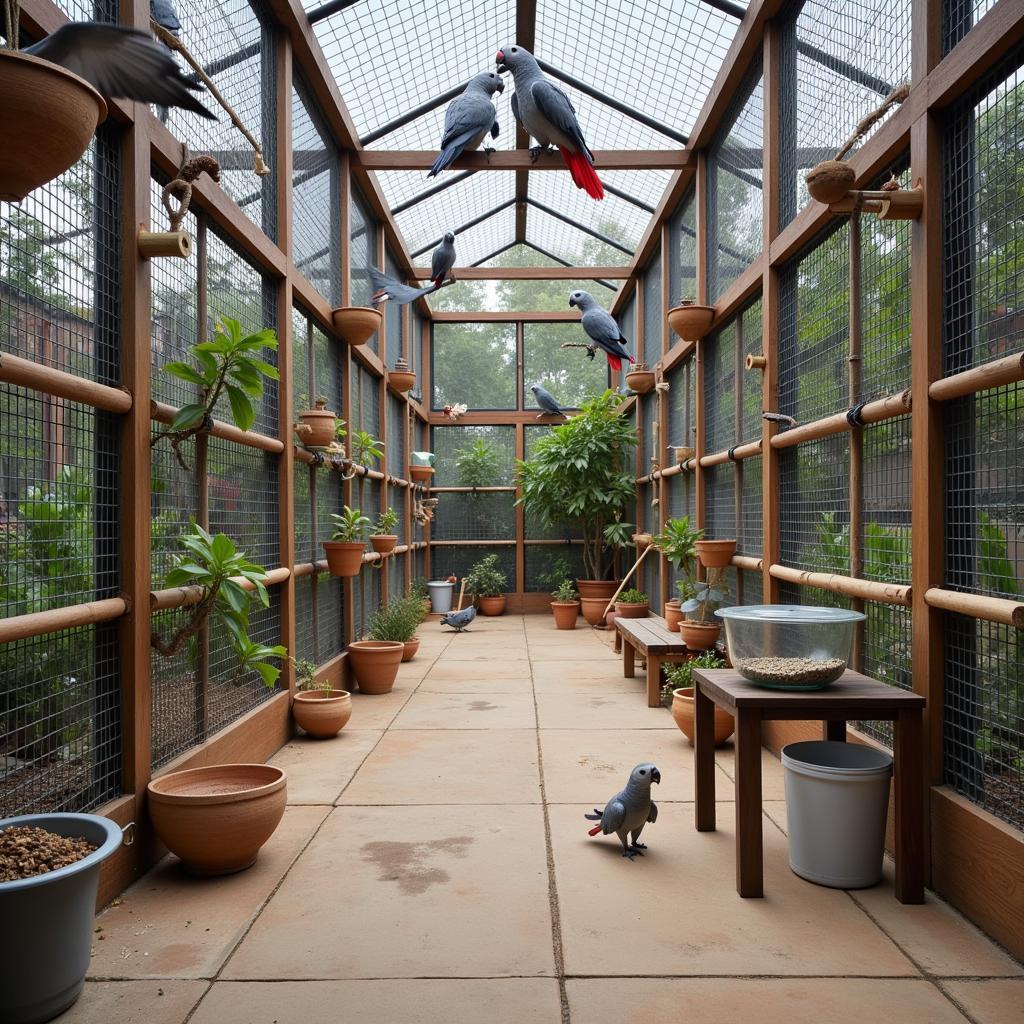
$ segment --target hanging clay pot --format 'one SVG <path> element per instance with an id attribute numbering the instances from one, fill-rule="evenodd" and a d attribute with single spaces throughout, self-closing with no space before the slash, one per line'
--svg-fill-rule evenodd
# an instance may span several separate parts
<path id="1" fill-rule="evenodd" d="M 714 318 L 714 306 L 700 305 L 685 299 L 682 304 L 669 310 L 667 316 L 670 327 L 681 339 L 687 342 L 694 342 L 703 338 L 710 328 Z"/>
<path id="2" fill-rule="evenodd" d="M 94 88 L 78 76 L 51 62 L 20 52 L 0 48 L 0 94 L 3 98 L 4 145 L 0 149 L 0 200 L 17 202 L 70 168 L 82 156 L 107 112 L 105 101 Z"/>
<path id="3" fill-rule="evenodd" d="M 433 467 L 425 466 L 410 466 L 409 470 L 411 479 L 415 483 L 429 483 L 429 482 L 435 471 Z"/>
<path id="4" fill-rule="evenodd" d="M 357 346 L 365 344 L 381 326 L 383 317 L 380 311 L 371 307 L 338 307 L 333 310 L 332 317 L 334 328 L 338 335 L 350 345 Z"/>
<path id="5" fill-rule="evenodd" d="M 676 461 L 678 465 L 683 465 L 690 460 L 695 458 L 696 451 L 694 447 L 690 446 L 684 446 L 675 448 Z"/>
<path id="6" fill-rule="evenodd" d="M 627 373 L 625 378 L 627 386 L 638 395 L 645 395 L 654 390 L 656 380 L 655 373 L 648 368 L 646 363 L 640 362 L 635 364 Z"/>
<path id="7" fill-rule="evenodd" d="M 403 358 L 399 358 L 396 362 L 393 370 L 388 371 L 388 383 L 396 390 L 403 393 L 408 392 L 415 385 L 416 379 L 416 373 L 411 370 L 407 361 Z"/>
<path id="8" fill-rule="evenodd" d="M 334 541 L 323 541 L 323 545 L 330 573 L 335 576 L 346 577 L 353 577 L 358 576 L 362 566 L 362 558 L 365 551 L 365 544 L 361 543 Z"/>
<path id="9" fill-rule="evenodd" d="M 736 549 L 737 544 L 736 540 L 698 540 L 695 545 L 697 555 L 702 565 L 708 568 L 722 568 L 729 565 Z"/>
<path id="10" fill-rule="evenodd" d="M 379 535 L 375 534 L 370 536 L 370 542 L 375 552 L 382 554 L 388 554 L 395 548 L 398 539 L 397 535 Z"/>
<path id="11" fill-rule="evenodd" d="M 335 440 L 337 416 L 335 412 L 326 409 L 326 398 L 316 398 L 314 410 L 306 410 L 299 413 L 299 420 L 294 429 L 296 434 L 307 448 L 325 448 Z"/>

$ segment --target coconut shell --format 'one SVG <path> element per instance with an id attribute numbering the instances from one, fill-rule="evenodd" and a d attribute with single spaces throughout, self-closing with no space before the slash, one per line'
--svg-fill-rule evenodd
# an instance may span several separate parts
<path id="1" fill-rule="evenodd" d="M 855 177 L 853 169 L 850 165 L 842 161 L 828 160 L 818 164 L 805 176 L 809 193 L 815 200 L 827 204 L 838 202 L 846 197 L 847 193 L 853 188 Z"/>

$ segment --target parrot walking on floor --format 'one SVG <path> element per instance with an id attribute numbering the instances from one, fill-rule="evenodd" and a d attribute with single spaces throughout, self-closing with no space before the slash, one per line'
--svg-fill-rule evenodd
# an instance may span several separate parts
<path id="1" fill-rule="evenodd" d="M 452 627 L 457 634 L 467 630 L 468 625 L 475 619 L 477 613 L 475 605 L 471 605 L 464 610 L 447 613 L 440 621 L 442 625 L 446 625 Z"/>
<path id="2" fill-rule="evenodd" d="M 578 307 L 582 311 L 581 325 L 592 343 L 588 348 L 588 356 L 593 359 L 596 348 L 601 348 L 606 354 L 608 364 L 615 373 L 620 372 L 622 360 L 626 359 L 630 364 L 636 361 L 625 347 L 628 343 L 614 318 L 586 291 L 577 290 L 570 293 L 568 305 Z"/>
<path id="3" fill-rule="evenodd" d="M 651 783 L 661 784 L 661 773 L 653 763 L 641 763 L 633 769 L 625 788 L 609 800 L 603 811 L 595 808 L 593 814 L 584 814 L 585 819 L 600 821 L 598 825 L 589 830 L 589 836 L 616 833 L 623 847 L 623 856 L 631 860 L 648 847 L 638 841 L 645 824 L 657 822 L 658 807 L 651 798 Z"/>
<path id="4" fill-rule="evenodd" d="M 598 201 L 604 198 L 603 186 L 594 168 L 593 155 L 587 145 L 573 107 L 567 95 L 545 77 L 532 54 L 517 44 L 498 49 L 496 60 L 499 71 L 511 71 L 516 87 L 512 102 L 512 110 L 518 122 L 540 144 L 534 152 L 534 159 L 553 144 L 557 146 L 576 186 Z"/>
<path id="5" fill-rule="evenodd" d="M 542 411 L 538 418 L 541 418 L 545 415 L 565 415 L 564 411 L 559 405 L 555 398 L 545 389 L 539 385 L 533 385 L 530 389 L 533 393 L 536 399 L 538 405 Z"/>
<path id="6" fill-rule="evenodd" d="M 431 273 L 432 284 L 422 288 L 416 288 L 402 283 L 375 268 L 369 268 L 369 273 L 374 289 L 372 300 L 376 307 L 391 299 L 397 305 L 405 305 L 440 288 L 454 265 L 456 257 L 453 232 L 447 231 L 441 244 L 432 252 Z"/>
<path id="7" fill-rule="evenodd" d="M 482 72 L 470 79 L 463 92 L 450 103 L 447 109 L 440 152 L 427 176 L 434 177 L 451 165 L 463 152 L 477 149 L 489 133 L 496 140 L 499 134 L 499 126 L 491 96 L 504 90 L 504 83 L 499 74 L 492 72 Z"/>

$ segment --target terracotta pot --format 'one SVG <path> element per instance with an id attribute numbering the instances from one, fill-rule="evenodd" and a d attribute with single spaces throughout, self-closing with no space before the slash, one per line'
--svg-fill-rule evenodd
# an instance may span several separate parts
<path id="1" fill-rule="evenodd" d="M 605 615 L 605 628 L 609 630 L 614 630 L 616 621 L 620 616 L 619 612 L 613 609 Z"/>
<path id="2" fill-rule="evenodd" d="M 582 580 L 577 580 L 577 589 L 581 598 L 604 598 L 606 604 L 613 596 L 621 585 L 621 580 Z"/>
<path id="3" fill-rule="evenodd" d="M 292 713 L 297 725 L 310 735 L 317 738 L 330 738 L 337 734 L 350 719 L 352 711 L 351 696 L 348 691 L 333 689 L 315 689 L 298 691 L 293 696 Z"/>
<path id="4" fill-rule="evenodd" d="M 330 541 L 321 542 L 328 562 L 329 571 L 333 576 L 350 577 L 358 576 L 362 566 L 362 557 L 365 552 L 365 543 Z"/>
<path id="5" fill-rule="evenodd" d="M 714 306 L 700 305 L 693 303 L 687 303 L 669 310 L 667 316 L 670 327 L 683 341 L 694 342 L 703 338 L 709 330 L 714 318 Z"/>
<path id="6" fill-rule="evenodd" d="M 332 318 L 335 331 L 348 344 L 354 346 L 365 344 L 381 326 L 383 317 L 380 311 L 371 307 L 338 307 L 333 310 Z"/>
<path id="7" fill-rule="evenodd" d="M 649 616 L 649 602 L 638 604 L 628 604 L 617 601 L 615 605 L 616 613 L 623 618 L 644 618 Z"/>
<path id="8" fill-rule="evenodd" d="M 673 600 L 666 603 L 665 608 L 665 613 L 666 627 L 670 632 L 674 632 L 678 630 L 679 624 L 683 618 L 683 614 L 680 609 L 680 602 L 677 600 Z"/>
<path id="9" fill-rule="evenodd" d="M 550 606 L 554 617 L 556 628 L 562 630 L 568 630 L 575 629 L 580 609 L 579 601 L 573 602 L 551 602 Z"/>
<path id="10" fill-rule="evenodd" d="M 677 726 L 688 738 L 690 745 L 694 744 L 694 720 L 695 710 L 694 687 L 673 690 L 672 714 Z M 723 709 L 715 706 L 714 722 L 715 746 L 722 745 L 733 733 L 735 726 L 733 717 Z"/>
<path id="11" fill-rule="evenodd" d="M 395 641 L 373 641 L 368 640 L 351 642 L 347 647 L 349 663 L 361 693 L 378 695 L 391 692 L 404 654 L 405 644 Z"/>
<path id="12" fill-rule="evenodd" d="M 371 535 L 369 540 L 374 551 L 383 554 L 388 554 L 395 548 L 398 539 L 397 535 L 388 535 Z"/>
<path id="13" fill-rule="evenodd" d="M 505 613 L 507 599 L 505 595 L 494 596 L 478 597 L 479 611 L 486 616 L 497 616 Z"/>
<path id="14" fill-rule="evenodd" d="M 834 160 L 827 160 L 819 163 L 807 173 L 805 179 L 810 196 L 820 202 L 827 204 L 836 203 L 846 198 L 848 192 L 854 187 L 855 175 L 853 168 L 846 162 Z"/>
<path id="15" fill-rule="evenodd" d="M 4 126 L 4 144 L 0 149 L 0 200 L 17 202 L 70 168 L 82 156 L 107 112 L 106 104 L 98 92 L 85 81 L 62 67 L 37 57 L 4 49 L 0 53 L 0 94 L 3 98 Z"/>
<path id="16" fill-rule="evenodd" d="M 408 370 L 395 370 L 388 371 L 388 383 L 396 390 L 402 393 L 410 391 L 416 382 L 416 373 Z"/>
<path id="17" fill-rule="evenodd" d="M 208 766 L 166 774 L 150 782 L 147 788 L 150 819 L 161 841 L 180 858 L 188 872 L 204 875 L 228 874 L 245 869 L 255 862 L 259 850 L 274 832 L 284 812 L 286 803 L 286 775 L 280 768 L 264 764 L 227 764 Z"/>
<path id="18" fill-rule="evenodd" d="M 409 466 L 410 479 L 414 482 L 419 483 L 428 483 L 431 479 L 435 471 L 433 467 L 425 466 Z"/>
<path id="19" fill-rule="evenodd" d="M 684 619 L 679 624 L 679 631 L 683 641 L 689 650 L 699 651 L 708 650 L 714 647 L 719 635 L 721 627 L 719 624 L 704 624 Z"/>
<path id="20" fill-rule="evenodd" d="M 294 426 L 295 433 L 307 448 L 320 448 L 329 446 L 335 439 L 336 424 L 337 420 L 336 413 L 320 406 L 318 402 L 316 409 L 299 412 L 299 422 Z"/>
<path id="21" fill-rule="evenodd" d="M 580 601 L 582 614 L 587 623 L 593 626 L 604 624 L 605 610 L 611 596 L 609 593 L 608 597 L 581 597 Z"/>
<path id="22" fill-rule="evenodd" d="M 707 568 L 719 568 L 728 566 L 736 549 L 737 540 L 697 540 L 696 545 L 696 552 L 701 563 Z"/>
<path id="23" fill-rule="evenodd" d="M 675 451 L 677 464 L 682 465 L 695 457 L 696 453 L 696 449 L 691 446 L 676 447 Z"/>
<path id="24" fill-rule="evenodd" d="M 637 533 L 632 535 L 632 539 L 637 548 L 638 553 L 641 553 L 649 547 L 653 540 L 653 535 L 649 533 Z"/>
<path id="25" fill-rule="evenodd" d="M 625 380 L 628 387 L 639 395 L 646 395 L 653 391 L 656 383 L 655 372 L 646 369 L 641 370 L 632 370 L 626 374 Z"/>
<path id="26" fill-rule="evenodd" d="M 411 639 L 403 644 L 403 653 L 401 659 L 402 663 L 412 661 L 418 651 L 420 644 L 420 638 L 415 636 Z"/>

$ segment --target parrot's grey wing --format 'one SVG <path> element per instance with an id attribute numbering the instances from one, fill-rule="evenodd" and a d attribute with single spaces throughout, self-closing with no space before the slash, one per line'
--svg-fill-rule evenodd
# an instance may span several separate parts
<path id="1" fill-rule="evenodd" d="M 150 0 L 149 8 L 151 18 L 164 28 L 176 35 L 180 32 L 182 27 L 175 8 L 170 0 Z"/>
<path id="2" fill-rule="evenodd" d="M 602 832 L 606 834 L 619 831 L 623 826 L 626 816 L 626 809 L 624 804 L 620 800 L 613 798 L 605 807 L 601 820 Z"/>
<path id="3" fill-rule="evenodd" d="M 490 130 L 490 134 L 493 139 L 498 139 L 500 132 L 499 123 L 497 117 L 495 117 Z"/>
<path id="4" fill-rule="evenodd" d="M 516 94 L 513 94 L 511 98 L 511 108 L 516 121 L 522 127 L 522 121 L 519 110 L 518 98 Z"/>
<path id="5" fill-rule="evenodd" d="M 181 75 L 180 68 L 167 50 L 146 33 L 118 26 L 85 22 L 67 24 L 24 51 L 64 67 L 93 85 L 103 96 L 185 108 L 210 119 L 217 119 L 187 91 L 192 87 Z"/>
<path id="6" fill-rule="evenodd" d="M 602 308 L 594 308 L 587 311 L 580 320 L 586 333 L 595 341 L 614 342 L 623 341 L 618 325 L 612 316 Z"/>
<path id="7" fill-rule="evenodd" d="M 475 136 L 489 128 L 494 119 L 494 109 L 490 101 L 478 96 L 461 95 L 451 102 L 446 112 L 444 132 L 441 143 L 442 148 L 455 144 L 464 144 Z"/>
<path id="8" fill-rule="evenodd" d="M 456 254 L 453 245 L 442 243 L 432 252 L 431 275 L 431 279 L 436 281 L 440 277 L 446 276 L 454 264 Z"/>
<path id="9" fill-rule="evenodd" d="M 658 809 L 656 804 L 652 799 L 648 816 L 646 820 L 650 823 L 655 823 L 658 815 Z"/>
<path id="10" fill-rule="evenodd" d="M 416 288 L 402 283 L 371 266 L 369 272 L 374 291 L 375 298 L 386 292 L 388 298 L 397 305 L 407 304 L 435 290 L 433 285 L 422 288 Z"/>
<path id="11" fill-rule="evenodd" d="M 531 87 L 532 97 L 542 115 L 561 132 L 577 143 L 580 149 L 591 155 L 584 139 L 571 103 L 565 93 L 549 82 L 542 80 L 533 83 Z"/>

